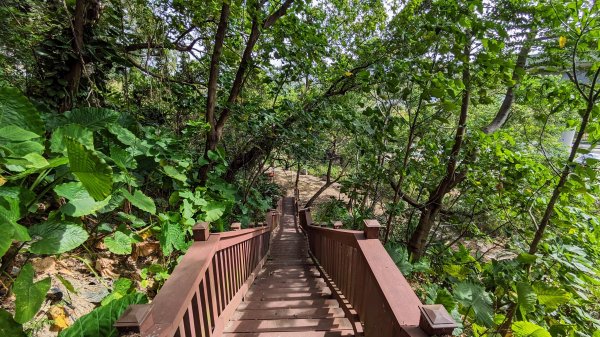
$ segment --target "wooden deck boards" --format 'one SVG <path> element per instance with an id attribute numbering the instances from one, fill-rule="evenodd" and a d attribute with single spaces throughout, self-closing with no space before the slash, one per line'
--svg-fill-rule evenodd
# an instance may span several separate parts
<path id="1" fill-rule="evenodd" d="M 284 198 L 283 214 L 280 226 L 274 234 L 269 258 L 267 262 L 224 330 L 224 336 L 229 337 L 339 337 L 354 336 L 352 326 L 337 302 L 331 295 L 332 291 L 323 280 L 308 255 L 308 248 L 304 237 L 294 225 L 293 202 L 291 198 Z"/>

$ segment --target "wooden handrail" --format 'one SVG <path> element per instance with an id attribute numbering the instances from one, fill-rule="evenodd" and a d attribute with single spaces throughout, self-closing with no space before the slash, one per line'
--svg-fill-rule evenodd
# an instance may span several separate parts
<path id="1" fill-rule="evenodd" d="M 311 255 L 327 282 L 335 291 L 336 296 L 344 306 L 347 316 L 354 321 L 355 332 L 364 332 L 364 337 L 377 337 L 381 336 L 398 337 L 402 336 L 417 337 L 450 334 L 457 325 L 444 308 L 438 305 L 427 306 L 422 304 L 379 240 L 379 223 L 375 220 L 365 220 L 365 231 L 360 231 L 326 228 L 314 225 L 310 209 L 301 209 L 298 214 L 300 226 L 307 237 Z"/>
<path id="2" fill-rule="evenodd" d="M 193 229 L 195 241 L 184 256 L 151 304 L 129 306 L 115 325 L 121 332 L 138 331 L 141 336 L 164 337 L 179 336 L 183 337 L 210 336 L 221 336 L 224 327 L 248 290 L 265 261 L 269 249 L 272 230 L 279 226 L 281 210 L 281 201 L 276 209 L 266 213 L 265 226 L 258 224 L 256 228 L 240 229 L 238 225 L 233 226 L 234 231 L 210 234 L 208 223 L 199 223 Z"/>

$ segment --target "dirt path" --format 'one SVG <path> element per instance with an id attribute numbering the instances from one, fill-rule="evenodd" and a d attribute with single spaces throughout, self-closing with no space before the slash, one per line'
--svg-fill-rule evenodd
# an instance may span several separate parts
<path id="1" fill-rule="evenodd" d="M 300 204 L 303 205 L 324 185 L 325 180 L 315 176 L 306 174 L 307 175 L 300 175 L 299 183 L 298 187 L 300 192 Z M 284 189 L 287 196 L 293 196 L 294 192 L 294 184 L 296 176 L 296 171 L 292 170 L 285 170 L 281 168 L 274 168 L 274 182 L 281 186 Z M 347 202 L 349 200 L 347 196 L 340 192 L 340 183 L 334 183 L 319 196 L 315 203 L 317 205 L 328 199 L 333 198 L 343 200 Z"/>

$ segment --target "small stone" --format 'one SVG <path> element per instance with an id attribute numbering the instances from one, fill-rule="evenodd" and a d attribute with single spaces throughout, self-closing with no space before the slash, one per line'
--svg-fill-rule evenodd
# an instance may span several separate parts
<path id="1" fill-rule="evenodd" d="M 101 303 L 101 302 L 109 293 L 109 292 L 106 288 L 102 287 L 102 288 L 95 289 L 94 291 L 85 291 L 81 292 L 81 296 L 87 300 L 88 302 L 96 304 Z"/>
<path id="2" fill-rule="evenodd" d="M 63 299 L 64 294 L 63 294 L 62 290 L 56 287 L 52 287 L 48 292 L 46 295 L 46 298 L 51 301 L 53 302 L 57 302 Z"/>

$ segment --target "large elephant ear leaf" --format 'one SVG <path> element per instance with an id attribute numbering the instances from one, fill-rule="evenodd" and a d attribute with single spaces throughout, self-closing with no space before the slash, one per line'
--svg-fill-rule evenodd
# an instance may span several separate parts
<path id="1" fill-rule="evenodd" d="M 474 315 L 475 321 L 479 324 L 490 328 L 494 324 L 493 317 L 492 299 L 482 286 L 467 282 L 462 282 L 455 285 L 453 294 L 456 300 L 462 307 L 467 309 L 466 315 L 469 315 L 472 309 Z"/>
<path id="2" fill-rule="evenodd" d="M 48 221 L 35 225 L 29 228 L 29 234 L 34 241 L 31 245 L 29 251 L 35 254 L 58 254 L 75 249 L 86 241 L 88 237 L 87 231 L 78 224 L 64 221 Z"/>
<path id="3" fill-rule="evenodd" d="M 32 319 L 39 310 L 45 299 L 47 291 L 50 289 L 51 281 L 49 277 L 37 282 L 34 282 L 34 271 L 31 264 L 26 264 L 21 270 L 14 284 L 13 291 L 16 297 L 15 304 L 15 321 L 16 321 L 22 324 L 27 322 Z"/>
<path id="4" fill-rule="evenodd" d="M 126 295 L 118 299 L 113 300 L 103 306 L 99 307 L 78 319 L 73 325 L 59 334 L 59 337 L 94 337 L 98 336 L 115 337 L 119 335 L 114 325 L 115 322 L 122 313 L 126 310 L 129 305 L 136 304 L 142 304 L 147 303 L 146 295 L 139 293 Z"/>
<path id="5" fill-rule="evenodd" d="M 25 130 L 30 131 L 38 135 L 43 135 L 44 131 L 45 131 L 44 124 L 38 111 L 31 103 L 18 89 L 7 86 L 0 86 L 0 125 L 4 126 L 13 125 Z"/>
<path id="6" fill-rule="evenodd" d="M 106 126 L 117 122 L 120 116 L 116 111 L 104 108 L 84 107 L 65 112 L 65 116 L 68 123 L 74 123 L 94 131 L 106 128 Z"/>
<path id="7" fill-rule="evenodd" d="M 73 174 L 80 180 L 82 184 L 93 198 L 98 201 L 103 200 L 109 196 L 112 190 L 112 168 L 102 159 L 92 151 L 71 137 L 65 137 L 64 141 L 66 145 L 70 167 Z"/>
<path id="8" fill-rule="evenodd" d="M 551 334 L 545 329 L 533 323 L 526 321 L 519 321 L 513 323 L 511 327 L 513 334 L 513 336 L 518 337 L 551 337 Z"/>

